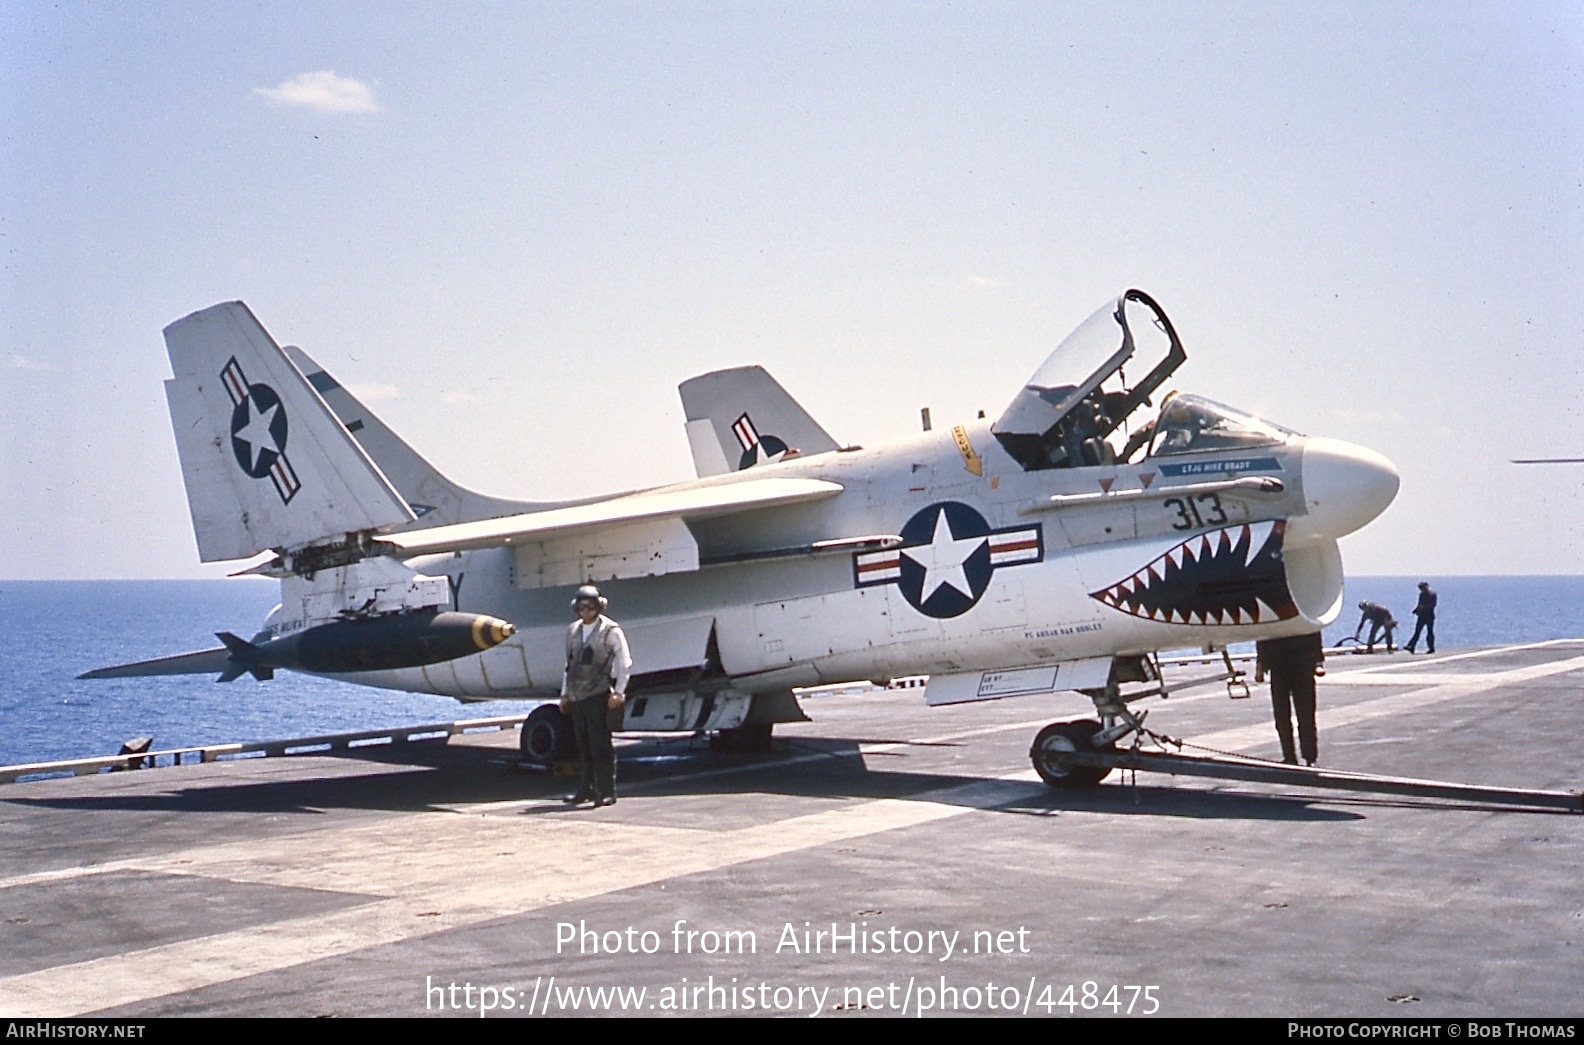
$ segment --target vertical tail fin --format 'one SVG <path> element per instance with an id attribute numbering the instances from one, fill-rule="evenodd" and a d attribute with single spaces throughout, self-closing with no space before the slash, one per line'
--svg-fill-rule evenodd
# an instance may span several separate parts
<path id="1" fill-rule="evenodd" d="M 691 378 L 678 386 L 686 416 L 687 433 L 697 473 L 701 477 L 745 469 L 796 454 L 810 455 L 839 449 L 835 441 L 763 367 L 751 366 L 718 371 Z"/>
<path id="2" fill-rule="evenodd" d="M 244 304 L 232 301 L 194 313 L 166 327 L 164 334 L 175 377 L 164 383 L 202 562 L 250 557 L 257 553 L 407 522 L 415 517 L 405 502 Z"/>

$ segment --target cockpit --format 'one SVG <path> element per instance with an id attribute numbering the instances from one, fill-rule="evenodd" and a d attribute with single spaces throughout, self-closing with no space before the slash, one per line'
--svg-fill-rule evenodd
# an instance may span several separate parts
<path id="1" fill-rule="evenodd" d="M 1153 427 L 1149 456 L 1154 457 L 1208 451 L 1232 450 L 1281 444 L 1297 433 L 1196 395 L 1177 393 L 1167 398 Z"/>
<path id="2" fill-rule="evenodd" d="M 1151 457 L 1282 444 L 1295 433 L 1201 397 L 1179 393 L 1167 393 L 1156 416 L 1151 398 L 1187 357 L 1171 323 L 1159 306 L 1142 291 L 1130 290 L 1094 314 L 1062 342 L 1033 375 L 991 429 L 998 441 L 1028 471 L 1125 463 L 1145 454 Z M 1126 369 L 1155 361 L 1138 381 L 1130 382 Z"/>

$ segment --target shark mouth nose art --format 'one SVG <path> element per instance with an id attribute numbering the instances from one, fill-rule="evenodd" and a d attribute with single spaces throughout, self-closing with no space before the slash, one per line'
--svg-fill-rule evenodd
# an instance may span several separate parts
<path id="1" fill-rule="evenodd" d="M 1168 623 L 1203 625 L 1233 625 L 1263 623 L 1294 618 L 1299 612 L 1288 589 L 1282 552 L 1285 521 L 1277 520 L 1227 527 L 1191 537 L 1172 547 L 1127 578 L 1089 595 L 1110 607 L 1135 616 Z"/>

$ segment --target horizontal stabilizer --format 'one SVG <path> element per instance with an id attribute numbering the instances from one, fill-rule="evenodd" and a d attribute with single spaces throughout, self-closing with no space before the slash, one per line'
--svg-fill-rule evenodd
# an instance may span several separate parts
<path id="1" fill-rule="evenodd" d="M 780 478 L 751 480 L 696 487 L 692 489 L 633 494 L 591 504 L 528 513 L 492 520 L 388 534 L 380 542 L 395 548 L 402 557 L 480 549 L 564 536 L 576 532 L 660 519 L 702 519 L 829 498 L 842 492 L 842 485 L 825 480 Z"/>
<path id="2" fill-rule="evenodd" d="M 79 675 L 78 679 L 97 679 L 198 674 L 218 674 L 228 667 L 231 654 L 226 647 L 212 649 L 176 655 L 150 660 L 92 670 Z"/>

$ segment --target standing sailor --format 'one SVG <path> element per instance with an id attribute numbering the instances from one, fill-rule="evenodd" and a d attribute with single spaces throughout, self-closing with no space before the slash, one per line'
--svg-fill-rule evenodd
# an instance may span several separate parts
<path id="1" fill-rule="evenodd" d="M 1274 719 L 1284 763 L 1296 765 L 1300 751 L 1306 765 L 1315 766 L 1318 758 L 1316 715 L 1316 677 L 1325 674 L 1322 636 L 1319 631 L 1308 634 L 1276 639 L 1260 639 L 1256 645 L 1256 683 L 1269 673 Z M 1295 712 L 1298 726 L 1298 751 L 1294 747 L 1293 720 Z"/>
<path id="2" fill-rule="evenodd" d="M 1419 597 L 1413 612 L 1416 619 L 1416 624 L 1412 637 L 1404 648 L 1411 653 L 1415 652 L 1421 633 L 1425 633 L 1427 652 L 1433 654 L 1435 650 L 1435 642 L 1434 625 L 1436 608 L 1438 600 L 1437 595 L 1427 582 L 1420 581 L 1418 585 Z"/>
<path id="3" fill-rule="evenodd" d="M 600 806 L 615 804 L 615 759 L 608 713 L 623 708 L 632 662 L 624 634 L 619 624 L 602 614 L 609 602 L 593 584 L 579 587 L 572 604 L 579 618 L 569 626 L 566 641 L 566 663 L 560 708 L 571 720 L 582 771 L 582 785 L 566 802 L 575 805 L 588 800 Z"/>

